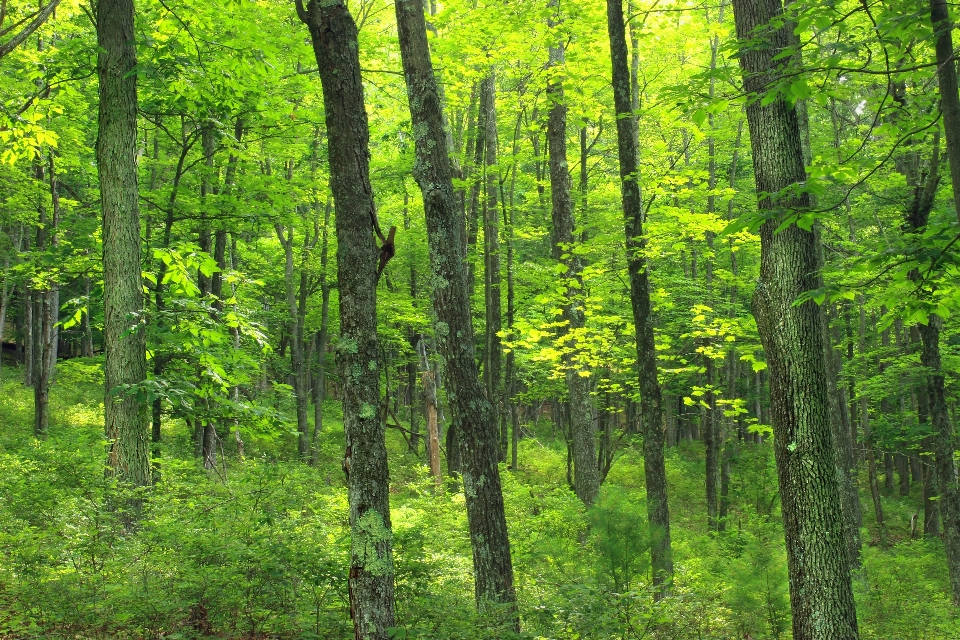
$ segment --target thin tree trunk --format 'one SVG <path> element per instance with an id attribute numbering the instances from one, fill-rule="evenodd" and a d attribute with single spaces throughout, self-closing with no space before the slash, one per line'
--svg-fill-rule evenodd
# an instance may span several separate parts
<path id="1" fill-rule="evenodd" d="M 439 439 L 437 403 L 435 377 L 434 372 L 430 370 L 425 370 L 423 376 L 424 398 L 428 437 L 428 461 L 436 486 L 440 488 L 442 481 L 439 454 Z"/>
<path id="2" fill-rule="evenodd" d="M 49 289 L 40 290 L 34 286 L 33 296 L 34 300 L 33 319 L 34 323 L 32 332 L 33 342 L 33 371 L 32 378 L 34 394 L 34 435 L 39 438 L 46 438 L 48 432 L 50 375 L 48 350 L 50 346 L 49 340 L 52 329 Z M 38 252 L 47 251 L 48 231 L 47 207 L 44 197 L 39 196 L 37 209 L 38 219 L 35 247 Z M 34 178 L 42 184 L 46 178 L 41 156 L 36 160 Z"/>
<path id="3" fill-rule="evenodd" d="M 481 610 L 491 603 L 498 603 L 504 624 L 515 631 L 519 628 L 510 551 L 499 472 L 496 424 L 497 411 L 484 398 L 474 356 L 473 333 L 465 265 L 463 212 L 458 208 L 452 182 L 439 96 L 427 43 L 422 2 L 417 0 L 395 3 L 403 64 L 416 146 L 415 176 L 423 192 L 433 281 L 438 284 L 432 290 L 433 305 L 437 315 L 435 330 L 438 346 L 445 359 L 449 398 L 460 444 L 464 488 L 473 555 L 476 600 Z"/>
<path id="4" fill-rule="evenodd" d="M 309 27 L 323 88 L 332 192 L 336 203 L 337 254 L 341 335 L 338 351 L 346 443 L 343 467 L 347 477 L 352 544 L 349 577 L 349 599 L 356 640 L 387 640 L 389 628 L 394 626 L 394 572 L 389 502 L 389 478 L 379 388 L 379 344 L 377 332 L 376 295 L 378 251 L 374 238 L 376 216 L 369 174 L 369 132 L 362 85 L 356 25 L 343 0 L 311 0 L 306 11 L 298 0 L 298 15 Z"/>
<path id="5" fill-rule="evenodd" d="M 567 137 L 567 108 L 561 76 L 564 63 L 564 51 L 562 42 L 549 47 L 549 66 L 557 70 L 547 86 L 550 106 L 547 135 L 551 192 L 553 234 L 553 257 L 566 269 L 563 275 L 565 292 L 561 307 L 566 325 L 561 331 L 561 340 L 564 344 L 564 367 L 571 417 L 570 428 L 574 470 L 574 492 L 588 507 L 596 500 L 600 484 L 596 448 L 596 429 L 592 416 L 592 404 L 590 394 L 590 372 L 581 360 L 576 335 L 586 325 L 582 300 L 583 288 L 581 259 L 576 255 L 574 232 L 576 226 L 571 195 L 571 183 L 566 151 Z M 559 4 L 553 1 L 551 11 L 558 10 Z M 551 18 L 551 26 L 557 23 Z"/>
<path id="6" fill-rule="evenodd" d="M 745 87 L 752 100 L 746 108 L 750 131 L 757 193 L 761 194 L 760 209 L 771 216 L 761 227 L 761 270 L 752 305 L 770 371 L 770 397 L 776 459 L 788 560 L 794 640 L 855 639 L 858 635 L 849 561 L 845 541 L 834 445 L 830 425 L 821 315 L 814 301 L 793 305 L 799 296 L 820 287 L 818 268 L 820 251 L 817 236 L 794 225 L 775 232 L 789 212 L 809 208 L 808 194 L 769 197 L 806 181 L 801 126 L 796 110 L 779 97 L 767 105 L 758 99 L 766 92 L 768 83 L 779 81 L 781 63 L 773 60 L 775 53 L 789 47 L 794 37 L 792 23 L 783 24 L 781 0 L 734 0 L 733 6 L 738 38 L 759 38 L 763 45 L 746 47 L 738 53 Z M 780 19 L 779 27 L 765 26 Z"/>
<path id="7" fill-rule="evenodd" d="M 703 433 L 706 457 L 705 464 L 705 488 L 707 508 L 707 525 L 709 531 L 717 531 L 718 502 L 719 458 L 719 426 L 716 422 L 716 404 L 714 390 L 716 383 L 716 376 L 714 363 L 708 352 L 703 355 L 706 379 L 706 386 L 705 401 L 708 406 L 703 410 L 704 420 Z"/>
<path id="8" fill-rule="evenodd" d="M 673 575 L 673 565 L 665 466 L 660 387 L 658 383 L 648 265 L 643 253 L 645 243 L 643 233 L 644 212 L 639 179 L 639 153 L 635 118 L 631 115 L 630 78 L 628 68 L 622 0 L 607 0 L 608 34 L 610 39 L 614 96 L 617 119 L 617 133 L 628 267 L 638 356 L 642 424 L 644 429 L 644 453 L 648 519 L 652 537 L 651 544 L 652 573 L 658 596 L 666 595 Z"/>
<path id="9" fill-rule="evenodd" d="M 483 204 L 485 284 L 485 317 L 484 379 L 487 397 L 499 417 L 502 401 L 502 382 L 501 378 L 502 348 L 499 334 L 502 328 L 501 297 L 501 278 L 498 199 L 499 185 L 499 171 L 496 167 L 498 151 L 497 138 L 497 122 L 495 102 L 495 76 L 492 70 L 481 83 L 481 94 L 480 107 L 484 112 L 485 130 L 484 157 L 485 196 Z M 500 441 L 500 460 L 506 460 L 506 440 L 501 432 Z"/>
<path id="10" fill-rule="evenodd" d="M 110 446 L 107 461 L 108 473 L 133 486 L 145 486 L 151 483 L 146 407 L 131 391 L 142 383 L 146 376 L 145 335 L 138 322 L 143 310 L 140 251 L 140 234 L 137 171 L 137 85 L 133 0 L 100 0 L 96 8 L 99 90 L 99 135 L 97 143 L 97 156 L 103 215 L 104 340 L 106 354 L 105 375 L 105 433 Z"/>
<path id="11" fill-rule="evenodd" d="M 326 398 L 326 351 L 328 342 L 329 326 L 329 312 L 331 288 L 327 276 L 327 272 L 329 257 L 329 230 L 330 218 L 333 208 L 332 198 L 327 200 L 324 211 L 324 217 L 321 236 L 320 272 L 319 276 L 321 295 L 321 325 L 317 337 L 317 348 L 318 370 L 313 379 L 314 421 L 314 430 L 311 437 L 310 452 L 310 464 L 315 465 L 317 461 L 317 450 L 316 443 L 318 434 L 322 432 L 323 424 L 323 404 Z"/>

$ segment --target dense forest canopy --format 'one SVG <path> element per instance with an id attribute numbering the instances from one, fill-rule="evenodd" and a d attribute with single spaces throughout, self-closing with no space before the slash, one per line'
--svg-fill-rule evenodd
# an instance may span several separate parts
<path id="1" fill-rule="evenodd" d="M 956 463 L 960 354 L 960 101 L 951 7 L 945 2 L 729 0 L 530 1 L 236 0 L 220 5 L 189 0 L 0 0 L 0 638 L 830 638 L 951 638 L 960 635 L 960 498 Z"/>

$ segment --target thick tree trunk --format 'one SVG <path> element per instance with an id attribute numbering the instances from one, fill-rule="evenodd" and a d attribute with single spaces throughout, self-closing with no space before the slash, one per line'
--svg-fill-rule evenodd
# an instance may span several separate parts
<path id="1" fill-rule="evenodd" d="M 571 195 L 571 182 L 567 158 L 567 109 L 561 77 L 564 60 L 564 50 L 562 43 L 549 47 L 549 66 L 558 69 L 548 85 L 550 108 L 547 135 L 551 189 L 553 234 L 553 258 L 565 267 L 564 286 L 565 292 L 561 307 L 566 326 L 561 330 L 561 340 L 565 343 L 564 366 L 571 417 L 570 427 L 574 470 L 574 492 L 588 507 L 596 500 L 600 484 L 596 448 L 596 430 L 593 419 L 590 392 L 590 372 L 581 361 L 576 335 L 585 325 L 585 316 L 581 297 L 583 288 L 581 260 L 574 251 L 574 231 L 576 226 Z"/>
<path id="2" fill-rule="evenodd" d="M 630 276 L 631 298 L 635 328 L 641 398 L 641 419 L 644 432 L 644 452 L 648 518 L 651 532 L 651 553 L 653 580 L 661 595 L 667 592 L 673 575 L 673 565 L 666 480 L 660 387 L 658 383 L 648 265 L 644 256 L 643 222 L 645 218 L 639 180 L 639 151 L 637 143 L 636 119 L 631 115 L 630 86 L 622 0 L 607 0 L 608 33 L 611 47 L 612 73 L 617 123 L 617 133 L 625 228 L 628 270 Z"/>
<path id="3" fill-rule="evenodd" d="M 306 12 L 298 1 L 298 14 L 309 27 L 323 88 L 332 192 L 336 203 L 337 254 L 341 335 L 338 351 L 346 442 L 344 468 L 347 477 L 352 545 L 349 579 L 349 598 L 356 639 L 385 640 L 394 624 L 394 572 L 389 502 L 389 478 L 379 390 L 379 345 L 377 332 L 376 297 L 378 251 L 374 238 L 375 209 L 369 175 L 369 131 L 363 96 L 356 25 L 343 0 L 311 0 Z"/>
<path id="4" fill-rule="evenodd" d="M 107 461 L 108 472 L 123 482 L 136 486 L 150 485 L 151 475 L 148 454 L 147 407 L 137 400 L 131 389 L 141 384 L 146 378 L 145 335 L 139 325 L 143 309 L 140 254 L 140 231 L 137 174 L 137 121 L 136 60 L 133 0 L 100 0 L 97 6 L 98 70 L 100 103 L 97 154 L 103 216 L 104 345 L 106 354 L 105 375 L 105 433 L 110 446 Z"/>
<path id="5" fill-rule="evenodd" d="M 465 264 L 463 211 L 458 208 L 452 182 L 439 95 L 428 48 L 422 0 L 400 0 L 395 4 L 408 97 L 416 144 L 415 176 L 423 192 L 434 285 L 432 295 L 437 318 L 435 329 L 438 346 L 446 362 L 448 396 L 459 439 L 466 502 L 473 554 L 476 600 L 481 609 L 495 603 L 500 605 L 505 626 L 518 629 L 510 551 L 498 465 L 497 413 L 484 397 L 474 357 L 473 334 Z"/>
<path id="6" fill-rule="evenodd" d="M 758 205 L 771 216 L 761 227 L 761 272 L 752 304 L 770 370 L 770 392 L 775 451 L 786 542 L 795 640 L 829 638 L 837 640 L 858 638 L 857 623 L 841 506 L 833 441 L 830 426 L 821 316 L 813 300 L 795 307 L 796 298 L 819 287 L 819 248 L 816 235 L 793 225 L 774 233 L 787 215 L 810 206 L 807 194 L 791 195 L 774 200 L 770 195 L 806 181 L 801 132 L 797 111 L 780 98 L 764 106 L 759 99 L 771 82 L 777 82 L 781 72 L 773 55 L 790 45 L 793 38 L 793 24 L 772 28 L 766 25 L 782 17 L 783 8 L 780 0 L 733 0 L 737 37 L 759 39 L 764 44 L 740 50 L 740 61 L 745 88 L 753 100 L 747 106 L 757 193 L 763 195 Z"/>

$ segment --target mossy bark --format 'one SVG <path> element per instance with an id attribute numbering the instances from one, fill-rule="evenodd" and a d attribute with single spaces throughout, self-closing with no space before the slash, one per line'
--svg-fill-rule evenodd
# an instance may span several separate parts
<path id="1" fill-rule="evenodd" d="M 833 639 L 841 640 L 858 638 L 849 560 L 846 547 L 835 453 L 830 423 L 821 311 L 812 300 L 796 306 L 797 297 L 819 287 L 819 242 L 816 234 L 792 224 L 776 231 L 788 217 L 810 207 L 809 195 L 789 188 L 806 182 L 801 125 L 796 108 L 779 98 L 764 106 L 759 99 L 779 79 L 790 59 L 777 61 L 773 58 L 792 43 L 792 25 L 782 23 L 782 0 L 733 0 L 737 37 L 761 42 L 741 49 L 739 56 L 745 89 L 750 99 L 747 109 L 759 206 L 766 220 L 761 227 L 761 269 L 752 306 L 770 370 L 770 407 L 786 544 L 795 640 Z M 767 26 L 780 18 L 780 27 Z"/>
<path id="2" fill-rule="evenodd" d="M 352 546 L 349 576 L 349 598 L 356 639 L 387 639 L 388 629 L 394 626 L 394 573 L 389 503 L 389 481 L 379 389 L 380 366 L 376 308 L 377 272 L 379 253 L 374 236 L 375 209 L 369 174 L 369 131 L 362 86 L 356 25 L 343 0 L 312 0 L 300 16 L 309 27 L 323 88 L 332 192 L 336 203 L 335 216 L 341 333 L 337 351 L 346 441 L 344 467 L 347 478 Z"/>
<path id="3" fill-rule="evenodd" d="M 467 275 L 464 213 L 458 205 L 453 187 L 439 94 L 428 47 L 422 0 L 399 0 L 395 3 L 403 64 L 416 147 L 415 176 L 423 194 L 430 252 L 432 301 L 437 315 L 435 331 L 438 347 L 445 360 L 448 396 L 462 460 L 462 473 L 473 555 L 476 600 L 480 608 L 500 607 L 504 626 L 518 628 L 511 558 L 498 463 L 497 413 L 486 398 L 479 378 L 475 357 Z"/>

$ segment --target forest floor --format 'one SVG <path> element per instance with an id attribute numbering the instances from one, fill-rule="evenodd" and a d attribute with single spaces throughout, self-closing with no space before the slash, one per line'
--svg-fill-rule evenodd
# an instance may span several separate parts
<path id="1" fill-rule="evenodd" d="M 295 441 L 290 425 L 245 429 L 246 455 L 241 461 L 229 440 L 217 471 L 202 470 L 183 422 L 169 419 L 164 430 L 160 482 L 146 494 L 146 505 L 135 529 L 124 528 L 123 498 L 103 475 L 102 377 L 99 360 L 61 362 L 52 395 L 50 438 L 40 442 L 32 436 L 32 395 L 17 369 L 4 366 L 0 392 L 0 638 L 352 638 L 347 606 L 346 570 L 349 550 L 346 494 L 341 464 L 343 437 L 337 402 L 329 401 L 315 468 L 293 462 Z M 654 605 L 650 593 L 642 460 L 638 443 L 629 443 L 620 451 L 595 507 L 586 511 L 566 485 L 565 445 L 545 424 L 527 426 L 534 436 L 521 440 L 518 470 L 501 467 L 524 638 L 644 638 L 699 639 L 790 638 L 790 619 L 786 567 L 770 445 L 741 445 L 733 467 L 726 532 L 707 533 L 703 484 L 703 447 L 696 442 L 668 450 L 667 463 L 676 575 L 673 595 Z M 422 458 L 410 452 L 397 430 L 388 431 L 398 628 L 395 637 L 480 639 L 508 637 L 473 612 L 470 550 L 463 495 L 455 479 L 436 490 Z M 916 487 L 911 497 L 884 496 L 890 548 L 880 548 L 871 511 L 865 507 L 864 571 L 855 583 L 862 638 L 960 639 L 960 621 L 951 609 L 942 546 L 938 541 L 911 540 L 909 520 L 920 502 Z"/>

